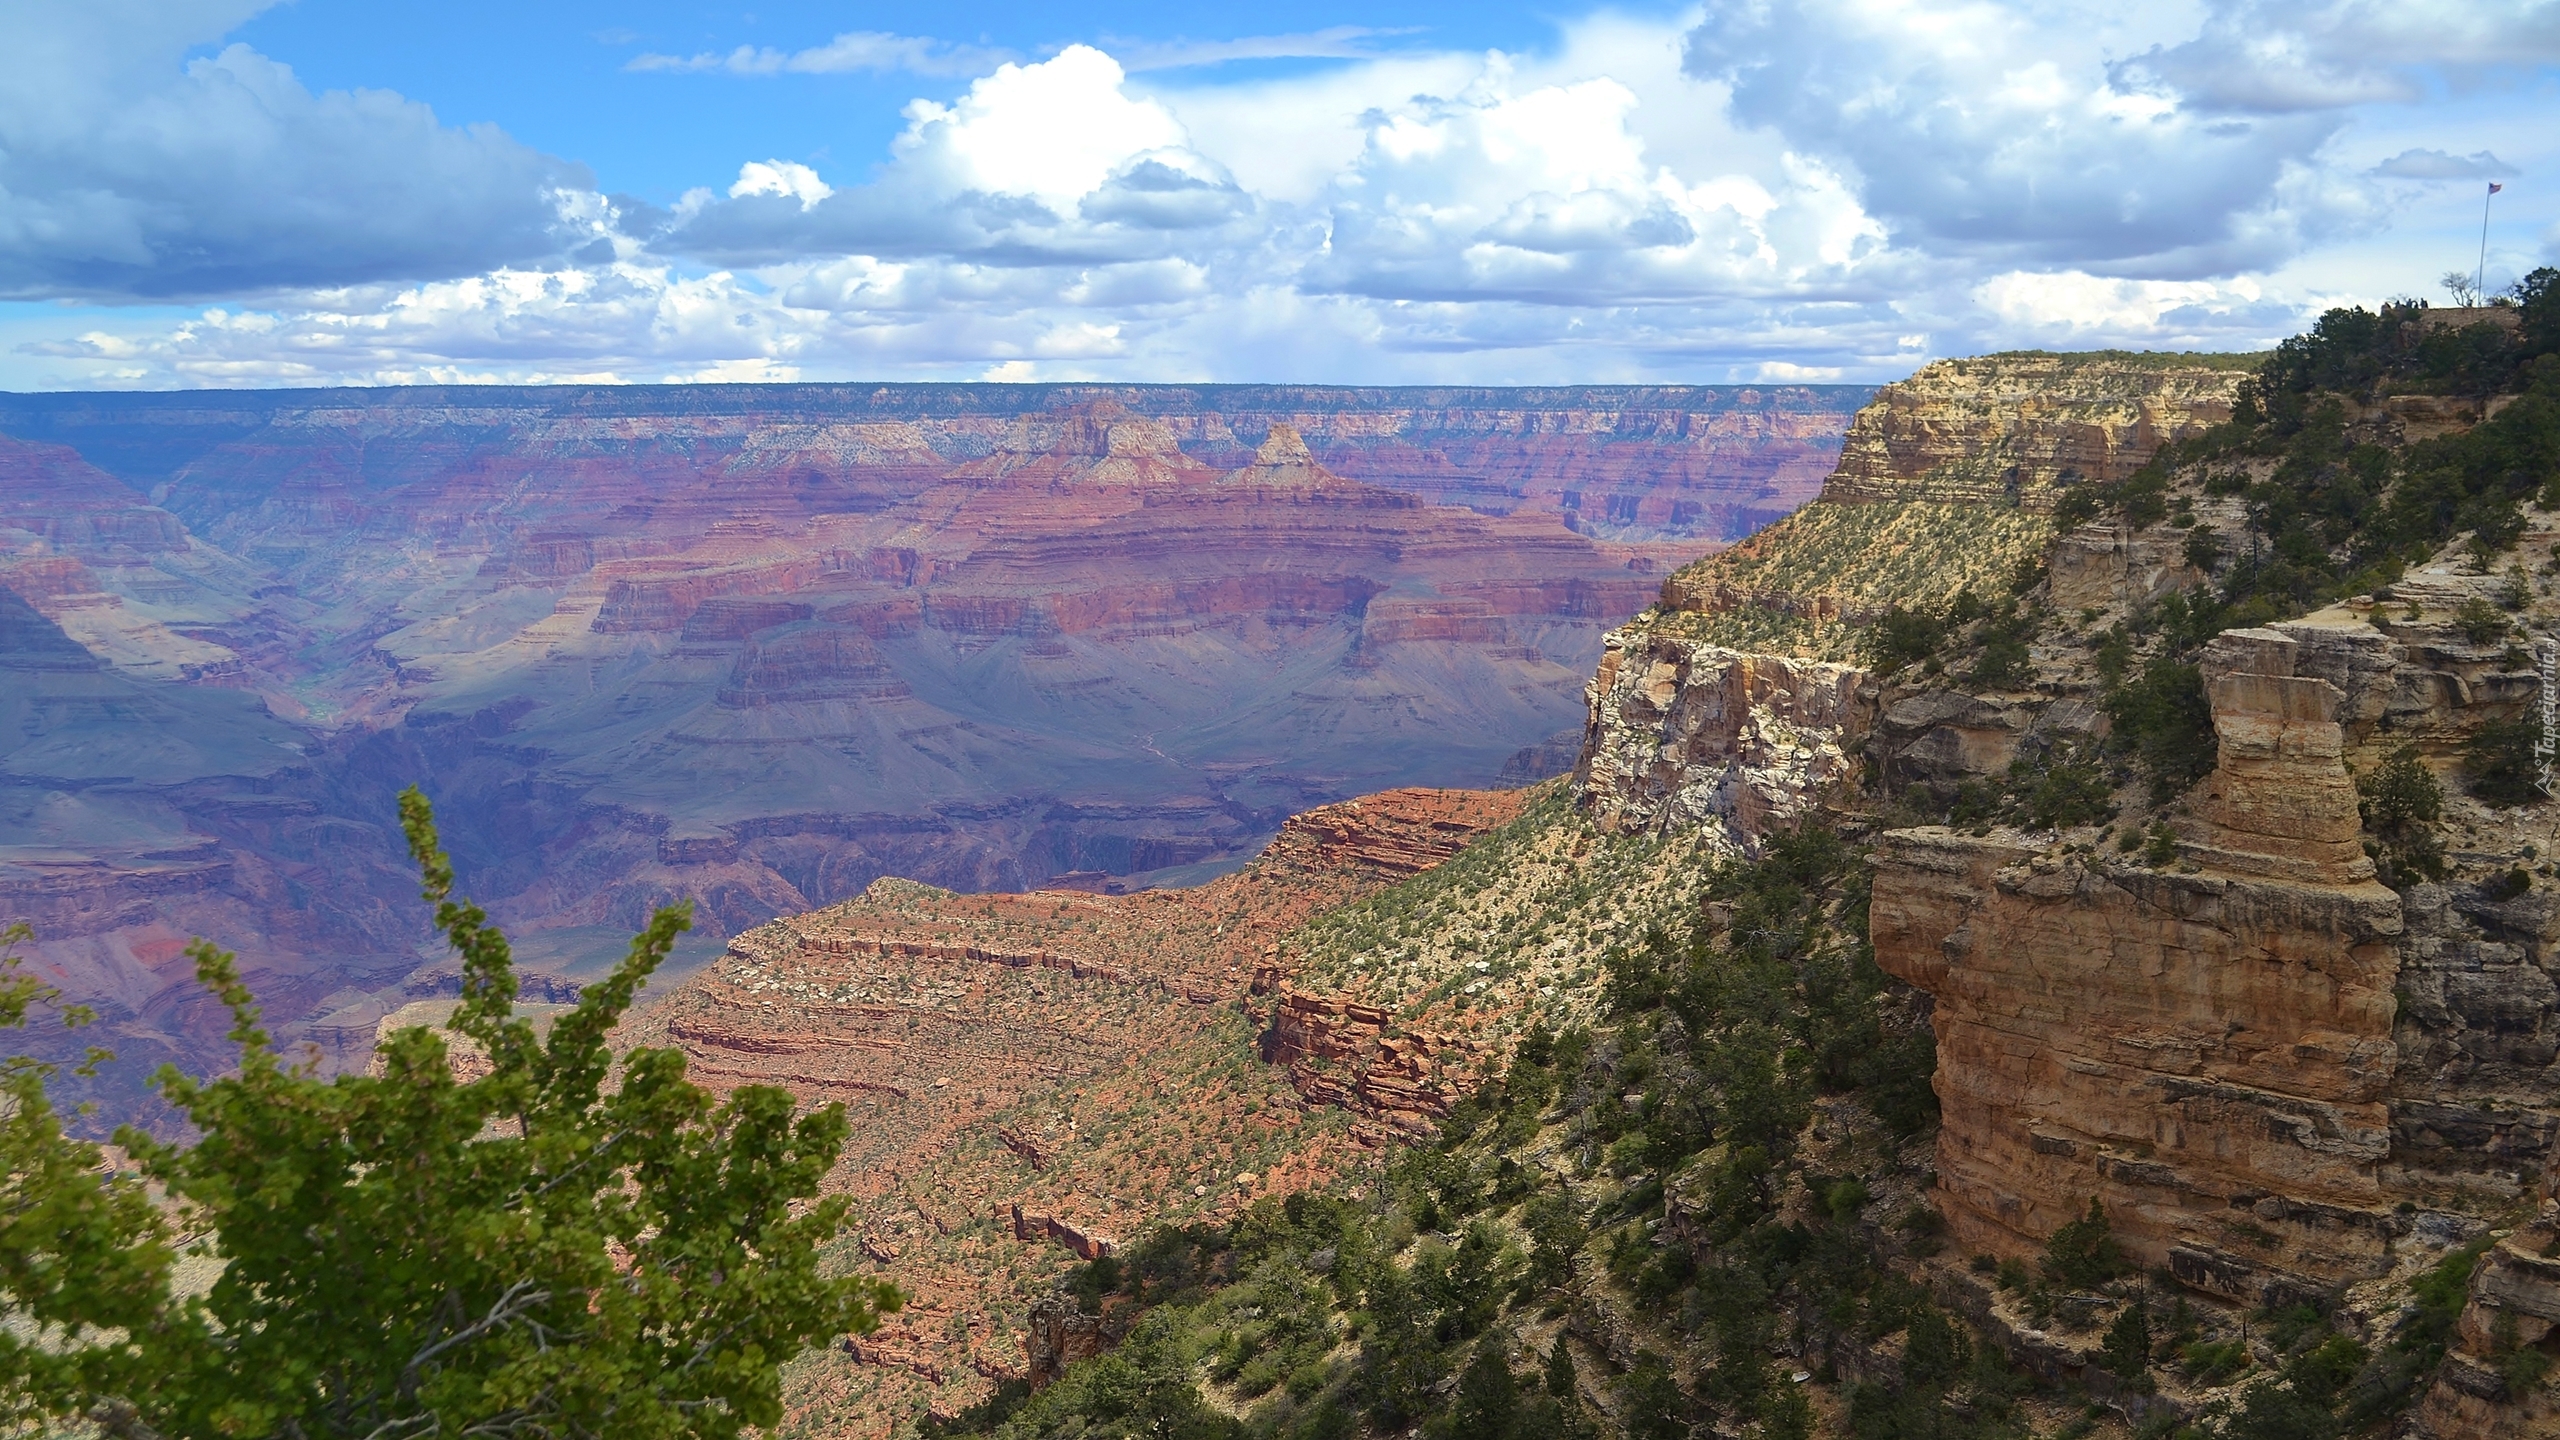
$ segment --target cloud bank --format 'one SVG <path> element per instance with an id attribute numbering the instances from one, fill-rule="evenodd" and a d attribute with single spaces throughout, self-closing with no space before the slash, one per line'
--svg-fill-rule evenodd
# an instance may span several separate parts
<path id="1" fill-rule="evenodd" d="M 0 7 L 0 297 L 200 298 L 385 280 L 446 278 L 559 256 L 573 239 L 593 239 L 593 180 L 582 167 L 536 153 L 489 127 L 446 127 L 424 106 L 383 91 L 309 93 L 286 68 L 238 44 L 189 61 L 188 50 L 215 42 L 262 4 L 85 0 L 81 5 Z"/>
<path id="2" fill-rule="evenodd" d="M 51 383 L 158 384 L 724 375 L 1518 381 L 1889 377 L 1931 355 L 2028 344 L 2225 348 L 2266 344 L 2330 301 L 2419 284 L 2441 268 L 2407 219 L 2477 180 L 2551 173 L 2546 96 L 2560 62 L 2560 3 L 2284 5 L 2236 0 L 2178 8 L 1959 0 L 1758 0 L 1664 21 L 1597 13 L 1538 55 L 1379 49 L 1375 32 L 1343 30 L 1218 42 L 1071 45 L 1036 60 L 863 31 L 802 49 L 640 57 L 632 67 L 758 77 L 867 71 L 970 76 L 949 98 L 913 100 L 888 152 L 858 164 L 749 155 L 665 209 L 605 195 L 576 167 L 378 91 L 312 96 L 280 66 L 238 46 L 181 64 L 257 6 L 204 3 L 104 21 L 0 20 L 0 200 L 0 287 L 17 296 L 232 301 L 177 322 L 94 309 L 19 344 L 14 365 Z M 1225 77 L 1221 60 L 1282 54 L 1338 57 L 1299 74 Z M 2550 258 L 2522 239 L 2492 251 L 2492 276 Z M 88 67 L 47 65 L 45 46 L 89 57 Z"/>

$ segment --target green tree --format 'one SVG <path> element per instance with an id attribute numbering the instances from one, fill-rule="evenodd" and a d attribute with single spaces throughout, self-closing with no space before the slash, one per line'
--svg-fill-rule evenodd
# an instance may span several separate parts
<path id="1" fill-rule="evenodd" d="M 2216 734 L 2199 669 L 2163 654 L 2148 660 L 2139 675 L 2108 692 L 2103 703 L 2112 720 L 2110 745 L 2133 754 L 2151 781 L 2154 798 L 2164 801 L 2187 789 L 2213 769 L 2217 759 Z"/>
<path id="2" fill-rule="evenodd" d="M 2356 780 L 2361 818 L 2370 838 L 2367 847 L 2387 884 L 2404 885 L 2419 880 L 2441 880 L 2447 872 L 2447 861 L 2436 825 L 2442 814 L 2443 788 L 2418 755 L 2415 744 L 2403 744 L 2380 767 Z"/>
<path id="3" fill-rule="evenodd" d="M 2098 1286 L 2122 1273 L 2126 1264 L 2101 1203 L 2093 1196 L 2084 1215 L 2061 1226 L 2049 1240 L 2043 1263 L 2044 1273 L 2055 1283 L 2082 1289 Z"/>
<path id="4" fill-rule="evenodd" d="M 1575 1364 L 1570 1353 L 1566 1334 L 1559 1329 L 1547 1361 L 1544 1374 L 1545 1388 L 1550 1395 L 1570 1401 L 1578 1395 L 1579 1383 Z"/>
<path id="5" fill-rule="evenodd" d="M 2138 1299 L 2119 1314 L 2104 1336 L 2102 1348 L 2105 1369 L 2128 1382 L 2138 1380 L 2147 1373 L 2152 1342 L 2146 1306 Z"/>
<path id="6" fill-rule="evenodd" d="M 1463 1437 L 1467 1440 L 1485 1440 L 1506 1435 L 1512 1428 L 1519 1405 L 1519 1388 L 1507 1362 L 1504 1336 L 1496 1333 L 1487 1335 L 1477 1346 L 1475 1356 L 1460 1375 L 1452 1408 L 1425 1430 L 1433 1437 Z"/>
<path id="7" fill-rule="evenodd" d="M 2513 807 L 2533 803 L 2541 798 L 2539 764 L 2534 748 L 2539 738 L 2539 724 L 2523 719 L 2493 721 L 2481 726 L 2465 744 L 2463 769 L 2468 791 L 2477 798 L 2499 807 Z"/>
<path id="8" fill-rule="evenodd" d="M 172 1252 L 165 1229 L 138 1177 L 105 1173 L 100 1147 L 66 1136 L 45 1088 L 59 1066 L 23 1055 L 0 1061 L 0 1157 L 8 1168 L 0 1186 L 0 1302 L 19 1323 L 0 1328 L 0 1420 L 24 1429 L 79 1412 L 96 1393 L 120 1393 L 143 1380 L 139 1347 L 162 1324 Z M 59 991 L 27 973 L 15 950 L 33 937 L 22 923 L 0 930 L 0 1028 L 24 1028 L 32 1013 L 50 1011 L 66 1028 L 79 1029 L 93 1018 L 83 1007 L 65 1005 Z M 108 1056 L 93 1048 L 75 1070 L 85 1073 Z"/>
<path id="9" fill-rule="evenodd" d="M 1629 1440 L 1682 1440 L 1692 1432 L 1687 1415 L 1691 1404 L 1662 1356 L 1641 1351 L 1620 1384 L 1623 1426 Z"/>
<path id="10" fill-rule="evenodd" d="M 205 1083 L 164 1067 L 157 1084 L 199 1138 L 176 1146 L 127 1129 L 117 1137 L 187 1211 L 223 1270 L 206 1296 L 175 1301 L 136 1345 L 141 1382 L 108 1396 L 99 1412 L 119 1434 L 200 1437 L 612 1436 L 616 1440 L 731 1437 L 780 1420 L 779 1365 L 810 1346 L 871 1329 L 901 1298 L 884 1280 L 824 1275 L 819 1250 L 841 1227 L 846 1201 L 815 1198 L 848 1133 L 839 1106 L 796 1117 L 786 1091 L 746 1086 L 722 1102 L 686 1080 L 679 1051 L 637 1049 L 616 1069 L 606 1037 L 688 923 L 688 906 L 658 910 L 619 966 L 542 1035 L 512 1007 L 516 986 L 507 942 L 478 907 L 457 899 L 427 802 L 414 788 L 401 796 L 402 820 L 439 928 L 462 958 L 462 996 L 449 1027 L 487 1054 L 488 1074 L 458 1081 L 439 1033 L 411 1027 L 389 1037 L 378 1076 L 316 1077 L 277 1056 L 232 956 L 200 941 L 192 950 L 200 978 L 231 1014 L 238 1073 Z"/>
<path id="11" fill-rule="evenodd" d="M 2472 595 L 2457 608 L 2454 625 L 2472 645 L 2484 647 L 2496 644 L 2505 639 L 2513 629 L 2513 623 L 2499 606 L 2482 597 Z"/>
<path id="12" fill-rule="evenodd" d="M 1907 610 L 1897 605 L 1890 608 L 1865 637 L 1866 658 L 1879 674 L 1889 674 L 1932 655 L 1946 640 L 1948 627 L 1944 617 L 1930 612 Z"/>
<path id="13" fill-rule="evenodd" d="M 2072 739 L 2055 744 L 2040 758 L 2021 757 L 2011 763 L 2008 775 L 2011 813 L 2036 829 L 2058 829 L 2103 822 L 2113 817 L 2112 788 L 2095 747 Z"/>

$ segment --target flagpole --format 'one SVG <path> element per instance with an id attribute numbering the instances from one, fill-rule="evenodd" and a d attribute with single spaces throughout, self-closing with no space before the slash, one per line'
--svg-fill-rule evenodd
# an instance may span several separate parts
<path id="1" fill-rule="evenodd" d="M 2488 184 L 2484 197 L 2483 220 L 2478 265 L 2475 271 L 2474 296 L 2478 298 L 2485 276 L 2485 249 L 2491 200 L 2500 187 L 2493 182 Z"/>

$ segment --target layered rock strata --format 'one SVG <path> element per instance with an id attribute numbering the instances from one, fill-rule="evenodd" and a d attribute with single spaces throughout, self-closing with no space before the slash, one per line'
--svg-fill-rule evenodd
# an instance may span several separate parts
<path id="1" fill-rule="evenodd" d="M 1875 392 L 1868 386 L 1571 386 L 1546 388 L 927 384 L 760 385 L 429 387 L 326 390 L 0 395 L 0 433 L 71 447 L 143 492 L 175 481 L 173 505 L 190 526 L 247 515 L 275 550 L 319 541 L 295 527 L 325 514 L 368 533 L 388 533 L 391 510 L 457 532 L 473 522 L 435 499 L 437 489 L 470 488 L 502 504 L 487 526 L 512 529 L 507 509 L 535 503 L 562 559 L 591 543 L 608 546 L 638 508 L 691 510 L 707 523 L 759 513 L 779 527 L 814 507 L 881 509 L 951 470 L 1009 449 L 1028 456 L 1054 448 L 1079 409 L 1107 403 L 1161 430 L 1190 459 L 1220 472 L 1244 466 L 1279 426 L 1300 434 L 1319 463 L 1353 479 L 1491 513 L 1524 511 L 1615 539 L 1731 540 L 1805 503 L 1832 467 L 1849 416 Z M 558 489 L 530 498 L 511 488 L 538 467 Z"/>
<path id="2" fill-rule="evenodd" d="M 1486 1075 L 1491 1054 L 1482 1041 L 1397 1026 L 1391 1009 L 1338 996 L 1300 991 L 1266 972 L 1256 975 L 1255 992 L 1274 994 L 1271 1023 L 1259 1041 L 1264 1063 L 1285 1066 L 1293 1089 L 1310 1103 L 1350 1110 L 1379 1123 L 1353 1129 L 1354 1138 L 1372 1145 L 1393 1134 L 1408 1139 L 1427 1139 L 1455 1102 Z"/>
<path id="3" fill-rule="evenodd" d="M 880 881 L 858 899 L 742 932 L 712 964 L 636 1016 L 616 1043 L 677 1046 L 696 1080 L 722 1090 L 749 1083 L 780 1084 L 805 1101 L 846 1103 L 856 1122 L 845 1160 L 828 1185 L 854 1197 L 861 1255 L 917 1298 L 900 1322 L 846 1353 L 878 1431 L 969 1376 L 1049 1376 L 1102 1334 L 1069 1307 L 1026 1316 L 1023 1333 L 991 1321 L 1005 1313 L 1021 1277 L 1104 1256 L 1155 1225 L 1228 1217 L 1259 1193 L 1284 1193 L 1355 1168 L 1383 1137 L 1423 1131 L 1481 1066 L 1482 1051 L 1456 1038 L 1410 1033 L 1378 1016 L 1356 1029 L 1363 1083 L 1336 1095 L 1330 1065 L 1295 1072 L 1252 1064 L 1251 1049 L 1289 975 L 1273 968 L 1279 940 L 1310 918 L 1428 869 L 1523 810 L 1526 793 L 1404 789 L 1323 807 L 1292 818 L 1250 867 L 1197 888 L 1111 896 L 1058 890 L 964 896 L 902 881 Z M 1307 995 L 1289 1010 L 1343 1019 L 1351 1007 Z"/>
<path id="4" fill-rule="evenodd" d="M 2560 1436 L 2560 1393 L 2542 1382 L 2560 1349 L 2560 1202 L 2547 1198 L 2532 1219 L 2491 1243 L 2474 1273 L 2447 1354 L 2411 1418 L 2406 1432 L 2416 1440 L 2463 1440 L 2490 1435 L 2528 1440 Z"/>
<path id="5" fill-rule="evenodd" d="M 1986 601 L 2008 591 L 2024 568 L 2049 567 L 2055 605 L 2077 609 L 2150 600 L 2198 579 L 2176 540 L 2091 530 L 2054 549 L 2050 512 L 2065 488 L 2123 479 L 2149 461 L 2163 445 L 2227 419 L 2246 369 L 2235 358 L 2022 353 L 1938 362 L 1882 390 L 1852 421 L 1840 463 L 1816 502 L 1732 549 L 1674 573 L 1639 627 L 1754 651 L 1830 660 L 1849 660 L 1857 631 L 1895 609 L 1940 611 L 1965 590 Z"/>
<path id="6" fill-rule="evenodd" d="M 1939 1198 L 1959 1251 L 2028 1257 L 2097 1198 L 2136 1259 L 2243 1306 L 2299 1301 L 2360 1280 L 2392 1285 L 2531 1195 L 2560 1143 L 2560 917 L 2540 810 L 2496 812 L 2462 795 L 2466 749 L 2487 724 L 2527 716 L 2536 690 L 2520 641 L 2482 614 L 2548 623 L 2547 584 L 2523 572 L 2495 575 L 2451 549 L 2382 591 L 2291 621 L 2224 633 L 2199 656 L 2217 754 L 2204 783 L 2166 805 L 2120 788 L 2121 828 L 2037 832 L 1987 823 L 1891 830 L 1876 839 L 1871 929 L 1879 963 L 1926 998 L 1938 1040 Z M 1887 391 L 1861 421 L 1823 503 L 1666 583 L 1664 604 L 1611 637 L 1589 701 L 1580 798 L 1595 819 L 1726 839 L 1748 832 L 1733 782 L 1786 705 L 1735 704 L 1736 677 L 1802 673 L 1812 658 L 1856 653 L 1851 638 L 1890 607 L 2020 592 L 2048 616 L 2004 686 L 1914 665 L 1842 690 L 1849 722 L 1811 738 L 1849 813 L 1989 807 L 2027 791 L 2056 756 L 2093 754 L 2110 730 L 2096 651 L 2109 626 L 2209 580 L 2194 556 L 2249 546 L 2240 504 L 2182 481 L 2180 527 L 2097 524 L 2057 536 L 2039 513 L 2066 484 L 2127 475 L 2165 439 L 2218 417 L 2237 372 L 2147 378 L 2114 403 L 2096 389 L 2028 405 L 1996 383 L 1922 423 L 1930 389 L 1967 384 L 1957 368 Z M 2354 780 L 2411 745 L 2445 781 L 2451 876 L 2390 891 L 2377 883 Z M 2493 1391 L 2499 1363 L 2537 1335 L 2532 1237 L 2491 1251 L 2467 1329 L 2520 1324 L 2525 1340 L 2466 1340 L 2475 1363 L 2438 1387 L 2439 1426 L 2525 1424 Z M 2524 554 L 2560 540 L 2560 518 L 2527 512 Z M 2382 442 L 2424 419 L 2393 413 L 2355 421 Z M 1995 491 L 1988 463 L 2020 467 Z M 1980 516 L 2019 518 L 1995 533 Z"/>
<path id="7" fill-rule="evenodd" d="M 2400 1220 L 2386 1184 L 2401 900 L 2374 881 L 2342 755 L 2338 687 L 2293 673 L 2296 643 L 2275 631 L 2226 633 L 2207 653 L 2220 758 L 2176 874 L 2001 836 L 1973 837 L 1936 829 L 1890 832 L 1878 846 L 1871 928 L 1879 966 L 1933 997 L 1942 1117 L 1939 1194 L 1958 1243 L 1995 1253 L 2026 1254 L 2097 1198 L 2132 1254 L 2201 1290 L 2264 1304 L 2314 1284 L 2378 1274 Z"/>
<path id="8" fill-rule="evenodd" d="M 2143 466 L 2162 445 L 2228 420 L 2247 369 L 2208 357 L 2023 352 L 1938 361 L 1883 390 L 1851 423 L 1838 468 L 1825 483 L 1823 498 L 1834 503 L 1917 500 L 1967 504 L 2006 503 L 2046 511 L 2069 484 L 2119 481 Z"/>

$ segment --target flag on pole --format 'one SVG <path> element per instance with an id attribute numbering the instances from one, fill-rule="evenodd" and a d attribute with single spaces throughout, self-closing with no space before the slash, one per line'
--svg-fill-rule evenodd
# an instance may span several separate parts
<path id="1" fill-rule="evenodd" d="M 2489 181 L 2483 203 L 2483 218 L 2480 248 L 2472 291 L 2472 301 L 2476 303 L 2485 280 L 2485 257 L 2492 198 L 2504 188 L 2501 183 Z"/>

